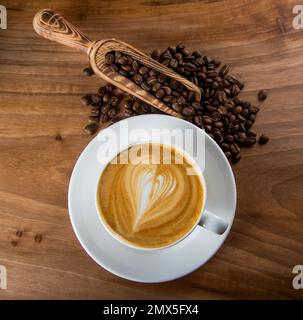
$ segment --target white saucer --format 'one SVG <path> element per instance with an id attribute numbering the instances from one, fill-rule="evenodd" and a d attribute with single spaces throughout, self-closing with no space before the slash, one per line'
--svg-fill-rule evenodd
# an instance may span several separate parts
<path id="1" fill-rule="evenodd" d="M 207 196 L 206 209 L 227 221 L 229 225 L 226 231 L 221 235 L 215 234 L 203 228 L 197 228 L 186 238 L 180 243 L 166 249 L 142 252 L 125 246 L 110 236 L 101 223 L 95 207 L 95 188 L 98 178 L 99 164 L 97 160 L 97 152 L 102 142 L 98 141 L 98 137 L 94 138 L 83 151 L 76 164 L 71 177 L 68 198 L 68 204 L 71 222 L 78 239 L 86 251 L 97 263 L 110 272 L 125 279 L 141 282 L 152 283 L 172 280 L 184 276 L 205 264 L 217 251 L 223 243 L 230 231 L 234 218 L 236 206 L 236 187 L 234 177 L 230 166 L 224 154 L 215 142 L 202 130 L 188 122 L 174 117 L 163 115 L 142 115 L 126 119 L 129 128 L 145 127 L 160 128 L 194 128 L 198 135 L 205 135 L 205 142 L 206 150 L 204 175 L 207 187 Z M 113 131 L 118 129 L 118 122 L 110 127 Z"/>

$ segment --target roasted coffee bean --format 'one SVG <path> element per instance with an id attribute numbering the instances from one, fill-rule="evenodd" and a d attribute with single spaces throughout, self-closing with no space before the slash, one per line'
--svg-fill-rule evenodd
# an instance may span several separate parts
<path id="1" fill-rule="evenodd" d="M 175 53 L 174 55 L 175 59 L 179 61 L 179 62 L 182 61 L 183 58 L 181 53 Z"/>
<path id="2" fill-rule="evenodd" d="M 120 65 L 124 65 L 127 64 L 129 60 L 127 59 L 129 58 L 123 55 L 121 56 L 117 59 L 117 63 L 122 64 Z"/>
<path id="3" fill-rule="evenodd" d="M 152 91 L 155 93 L 161 88 L 161 84 L 159 83 L 157 83 L 152 86 Z"/>
<path id="4" fill-rule="evenodd" d="M 245 131 L 247 130 L 246 125 L 246 121 L 242 122 L 239 123 L 240 129 L 240 130 Z"/>
<path id="5" fill-rule="evenodd" d="M 207 116 L 204 116 L 203 115 L 202 120 L 205 125 L 212 125 L 213 121 L 211 117 Z"/>
<path id="6" fill-rule="evenodd" d="M 241 158 L 241 154 L 239 153 L 236 154 L 232 156 L 232 161 L 233 163 L 237 163 Z"/>
<path id="7" fill-rule="evenodd" d="M 250 113 L 255 114 L 259 112 L 259 108 L 257 107 L 252 106 L 248 108 Z"/>
<path id="8" fill-rule="evenodd" d="M 172 91 L 172 89 L 168 86 L 163 86 L 162 89 L 165 91 L 166 95 L 169 95 L 167 96 L 171 95 Z"/>
<path id="9" fill-rule="evenodd" d="M 252 127 L 253 123 L 252 121 L 248 120 L 245 122 L 245 125 L 246 129 L 250 129 Z"/>
<path id="10" fill-rule="evenodd" d="M 170 60 L 172 57 L 172 53 L 168 50 L 170 49 L 167 50 L 162 54 L 163 58 Z"/>
<path id="11" fill-rule="evenodd" d="M 230 119 L 229 117 L 230 123 L 234 123 L 237 118 L 236 116 L 232 114 L 231 116 L 230 114 Z"/>
<path id="12" fill-rule="evenodd" d="M 90 95 L 86 95 L 82 97 L 81 100 L 82 105 L 87 106 L 89 106 L 91 102 L 91 97 Z"/>
<path id="13" fill-rule="evenodd" d="M 139 65 L 137 61 L 135 60 L 133 60 L 132 65 L 133 70 L 136 72 L 139 70 Z"/>
<path id="14" fill-rule="evenodd" d="M 267 91 L 265 90 L 260 90 L 258 93 L 258 98 L 260 101 L 264 101 L 267 97 Z"/>
<path id="15" fill-rule="evenodd" d="M 158 82 L 160 83 L 164 83 L 166 81 L 167 77 L 167 76 L 163 74 L 159 74 L 157 78 Z"/>
<path id="16" fill-rule="evenodd" d="M 212 126 L 208 125 L 205 125 L 204 127 L 207 133 L 208 131 L 208 133 L 212 132 L 213 129 Z M 214 136 L 213 137 L 214 139 Z"/>
<path id="17" fill-rule="evenodd" d="M 248 118 L 250 121 L 255 122 L 256 116 L 255 114 L 250 114 Z"/>
<path id="18" fill-rule="evenodd" d="M 140 86 L 141 86 L 142 89 L 146 91 L 150 91 L 151 90 L 151 86 L 146 83 L 147 82 L 142 82 Z"/>
<path id="19" fill-rule="evenodd" d="M 256 137 L 257 136 L 256 132 L 250 129 L 251 130 L 247 130 L 246 133 L 247 137 Z"/>
<path id="20" fill-rule="evenodd" d="M 156 93 L 156 97 L 159 99 L 162 99 L 165 95 L 165 91 L 163 89 L 159 89 Z"/>
<path id="21" fill-rule="evenodd" d="M 93 108 L 95 109 L 91 109 L 91 115 L 95 116 L 99 116 L 100 114 L 100 109 L 98 108 Z"/>
<path id="22" fill-rule="evenodd" d="M 117 59 L 122 56 L 122 53 L 118 51 L 114 51 L 116 52 L 113 52 L 115 56 L 115 59 Z"/>
<path id="23" fill-rule="evenodd" d="M 246 133 L 244 132 L 239 132 L 238 135 L 239 139 L 243 141 L 247 138 Z"/>
<path id="24" fill-rule="evenodd" d="M 189 49 L 188 51 L 186 48 L 183 48 L 181 54 L 182 52 L 183 57 L 186 57 L 190 55 Z"/>
<path id="25" fill-rule="evenodd" d="M 238 85 L 234 84 L 234 86 L 233 84 L 230 90 L 231 94 L 234 96 L 238 95 L 241 90 L 240 89 Z"/>
<path id="26" fill-rule="evenodd" d="M 147 113 L 151 111 L 150 105 L 149 107 L 147 104 L 143 103 L 141 106 L 142 111 L 145 113 Z M 154 113 L 156 113 L 157 109 L 154 108 Z"/>
<path id="27" fill-rule="evenodd" d="M 124 108 L 127 109 L 131 109 L 132 105 L 131 101 L 129 100 L 125 100 L 123 104 Z"/>
<path id="28" fill-rule="evenodd" d="M 195 112 L 193 108 L 189 107 L 184 107 L 182 110 L 182 114 L 185 116 L 191 116 L 195 114 Z"/>
<path id="29" fill-rule="evenodd" d="M 230 149 L 232 153 L 236 154 L 240 152 L 240 148 L 237 143 L 234 143 L 230 145 Z"/>
<path id="30" fill-rule="evenodd" d="M 231 135 L 226 135 L 225 137 L 225 141 L 228 143 L 233 143 L 234 141 L 234 137 Z"/>
<path id="31" fill-rule="evenodd" d="M 182 51 L 185 47 L 186 46 L 182 44 L 178 44 L 176 47 L 176 49 L 178 52 L 182 52 Z"/>
<path id="32" fill-rule="evenodd" d="M 214 127 L 218 128 L 219 129 L 223 128 L 223 123 L 220 121 L 218 121 L 214 123 Z"/>
<path id="33" fill-rule="evenodd" d="M 223 90 L 227 96 L 231 96 L 232 94 L 231 90 L 230 89 L 225 87 Z"/>
<path id="34" fill-rule="evenodd" d="M 90 117 L 89 115 L 88 122 L 91 123 L 98 123 L 99 121 L 99 116 L 91 115 Z"/>
<path id="35" fill-rule="evenodd" d="M 134 112 L 132 110 L 128 109 L 127 108 L 124 112 L 124 115 L 128 117 L 135 115 L 134 114 Z"/>
<path id="36" fill-rule="evenodd" d="M 236 78 L 235 76 L 229 75 L 228 74 L 227 79 L 230 83 L 237 84 L 241 90 L 243 89 L 244 85 L 244 83 L 243 83 Z"/>
<path id="37" fill-rule="evenodd" d="M 229 73 L 230 67 L 229 65 L 223 65 L 220 70 L 219 73 L 219 75 L 223 77 L 223 76 L 227 75 L 228 71 Z"/>
<path id="38" fill-rule="evenodd" d="M 242 106 L 238 106 L 234 108 L 234 112 L 235 114 L 239 114 L 242 113 L 243 109 Z"/>
<path id="39" fill-rule="evenodd" d="M 203 110 L 203 108 L 201 104 L 196 102 L 194 102 L 190 105 L 196 110 Z"/>
<path id="40" fill-rule="evenodd" d="M 98 124 L 96 123 L 92 123 L 88 125 L 85 128 L 85 132 L 91 135 L 95 133 L 98 129 Z"/>
<path id="41" fill-rule="evenodd" d="M 110 101 L 111 106 L 116 107 L 118 106 L 120 100 L 118 96 L 113 96 L 111 97 L 109 103 Z"/>
<path id="42" fill-rule="evenodd" d="M 91 76 L 95 73 L 94 72 L 91 67 L 87 67 L 83 69 L 83 74 L 86 76 Z"/>
<path id="43" fill-rule="evenodd" d="M 101 108 L 101 112 L 102 114 L 106 114 L 111 108 L 111 105 L 109 104 L 104 104 Z"/>
<path id="44" fill-rule="evenodd" d="M 143 82 L 143 78 L 142 75 L 138 74 L 137 73 L 134 77 L 134 82 L 137 84 L 141 84 Z"/>
<path id="45" fill-rule="evenodd" d="M 100 95 L 96 94 L 95 94 L 91 96 L 92 103 L 97 104 L 99 104 L 100 103 L 102 99 Z"/>
<path id="46" fill-rule="evenodd" d="M 224 104 L 227 100 L 226 93 L 223 91 L 218 91 L 217 94 L 217 98 L 220 103 Z"/>
<path id="47" fill-rule="evenodd" d="M 233 134 L 234 133 L 237 133 L 239 131 L 240 127 L 240 125 L 239 124 L 235 124 L 232 129 Z"/>
<path id="48" fill-rule="evenodd" d="M 107 113 L 107 114 L 110 120 L 111 119 L 117 114 L 117 112 L 115 108 L 111 108 Z"/>
<path id="49" fill-rule="evenodd" d="M 198 127 L 202 127 L 203 125 L 202 116 L 195 116 L 194 118 L 194 122 Z"/>
<path id="50" fill-rule="evenodd" d="M 227 111 L 226 107 L 222 106 L 219 106 L 218 109 L 218 113 L 222 116 L 223 116 L 227 115 Z"/>
<path id="51" fill-rule="evenodd" d="M 110 93 L 106 93 L 103 97 L 102 99 L 104 103 L 109 103 L 109 102 L 111 98 L 111 94 Z"/>
<path id="52" fill-rule="evenodd" d="M 148 74 L 150 75 L 148 76 L 157 76 L 158 74 L 158 72 L 152 69 L 151 69 Z"/>
<path id="53" fill-rule="evenodd" d="M 106 92 L 106 87 L 100 87 L 98 90 L 98 93 L 102 98 L 103 96 Z"/>
<path id="54" fill-rule="evenodd" d="M 245 118 L 249 116 L 250 113 L 248 109 L 244 109 L 242 112 L 243 117 L 245 117 Z"/>
<path id="55" fill-rule="evenodd" d="M 141 102 L 137 100 L 137 101 L 134 102 L 132 106 L 132 109 L 135 111 L 139 110 L 141 107 Z"/>
<path id="56" fill-rule="evenodd" d="M 209 105 L 207 105 L 206 108 L 208 111 L 212 113 L 212 112 L 216 112 L 217 110 L 217 108 L 213 106 Z"/>
<path id="57" fill-rule="evenodd" d="M 228 158 L 226 159 L 230 159 L 232 155 L 230 151 L 225 151 L 225 156 Z"/>
<path id="58" fill-rule="evenodd" d="M 118 72 L 119 71 L 119 67 L 115 64 L 111 64 L 110 66 L 112 71 L 114 72 Z"/>
<path id="59" fill-rule="evenodd" d="M 122 69 L 118 71 L 120 72 L 119 73 L 123 76 L 128 78 L 130 75 L 130 73 L 125 71 Z"/>
<path id="60" fill-rule="evenodd" d="M 178 81 L 177 81 L 173 79 L 170 81 L 170 86 L 173 90 L 177 89 L 178 85 Z"/>
<path id="61" fill-rule="evenodd" d="M 170 62 L 170 67 L 175 68 L 178 66 L 178 61 L 175 59 L 171 59 Z"/>
<path id="62" fill-rule="evenodd" d="M 103 123 L 106 123 L 108 121 L 108 117 L 107 113 L 102 113 L 100 117 L 100 121 Z"/>
<path id="63" fill-rule="evenodd" d="M 221 143 L 221 149 L 222 147 L 223 151 L 226 151 L 230 149 L 230 148 L 229 144 L 225 143 Z"/>
<path id="64" fill-rule="evenodd" d="M 153 86 L 156 82 L 157 84 L 157 80 L 156 76 L 151 76 L 149 77 L 148 77 L 147 81 L 148 85 Z"/>
<path id="65" fill-rule="evenodd" d="M 262 145 L 267 143 L 269 141 L 269 137 L 267 135 L 263 134 L 259 137 L 259 142 L 258 140 L 259 144 L 261 144 Z"/>
<path id="66" fill-rule="evenodd" d="M 178 113 L 180 113 L 182 109 L 182 107 L 176 102 L 171 105 L 172 109 Z"/>
<path id="67" fill-rule="evenodd" d="M 183 96 L 179 96 L 177 99 L 177 103 L 181 105 L 183 105 L 185 102 L 186 101 L 184 97 Z"/>
<path id="68" fill-rule="evenodd" d="M 121 69 L 127 72 L 130 72 L 132 69 L 133 68 L 129 65 L 123 65 L 122 64 Z"/>
<path id="69" fill-rule="evenodd" d="M 151 55 L 152 58 L 155 59 L 159 59 L 160 58 L 162 53 L 160 49 L 157 49 L 153 50 L 153 51 Z"/>
<path id="70" fill-rule="evenodd" d="M 223 142 L 223 136 L 221 132 L 219 131 L 213 131 L 213 135 L 214 135 L 216 141 L 219 143 Z"/>
<path id="71" fill-rule="evenodd" d="M 105 62 L 109 65 L 111 65 L 113 62 L 114 64 L 115 58 L 114 54 L 110 53 L 107 53 L 105 56 Z"/>
<path id="72" fill-rule="evenodd" d="M 256 142 L 256 138 L 252 137 L 248 138 L 244 140 L 244 145 L 247 147 L 249 147 L 255 144 Z"/>
<path id="73" fill-rule="evenodd" d="M 149 69 L 147 67 L 143 66 L 138 69 L 140 70 L 138 70 L 141 75 L 143 75 L 149 72 Z"/>
<path id="74" fill-rule="evenodd" d="M 171 96 L 165 95 L 167 96 L 164 96 L 162 100 L 167 104 L 170 103 L 171 99 Z"/>

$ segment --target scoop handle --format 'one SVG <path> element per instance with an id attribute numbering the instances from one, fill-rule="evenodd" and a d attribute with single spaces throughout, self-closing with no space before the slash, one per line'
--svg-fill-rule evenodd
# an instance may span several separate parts
<path id="1" fill-rule="evenodd" d="M 36 32 L 40 35 L 50 40 L 58 42 L 62 44 L 81 51 L 89 55 L 90 50 L 93 43 L 90 39 L 86 37 L 83 33 L 70 23 L 66 20 L 59 14 L 50 9 L 43 9 L 36 14 L 33 20 L 33 26 Z"/>

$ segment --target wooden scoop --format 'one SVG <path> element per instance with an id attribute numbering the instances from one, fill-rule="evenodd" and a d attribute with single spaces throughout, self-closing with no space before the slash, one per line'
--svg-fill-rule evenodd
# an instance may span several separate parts
<path id="1" fill-rule="evenodd" d="M 201 93 L 199 88 L 191 82 L 161 64 L 130 45 L 124 42 L 114 39 L 100 40 L 92 42 L 82 32 L 76 28 L 57 13 L 49 9 L 43 9 L 36 14 L 33 21 L 33 26 L 38 34 L 46 38 L 85 52 L 89 57 L 90 63 L 95 73 L 106 81 L 151 105 L 156 108 L 168 114 L 181 117 L 180 115 L 162 102 L 137 85 L 131 80 L 118 73 L 111 70 L 110 66 L 105 63 L 105 55 L 111 51 L 119 51 L 133 58 L 142 64 L 163 74 L 179 82 L 195 94 L 196 101 L 200 101 L 201 97 Z"/>

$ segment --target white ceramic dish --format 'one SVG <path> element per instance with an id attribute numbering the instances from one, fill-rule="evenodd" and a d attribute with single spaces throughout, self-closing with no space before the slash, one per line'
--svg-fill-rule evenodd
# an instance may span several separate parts
<path id="1" fill-rule="evenodd" d="M 154 114 L 155 115 L 144 115 L 130 118 L 122 121 L 127 122 L 129 130 L 141 128 L 145 130 L 180 128 L 182 130 L 191 129 L 195 131 L 198 138 L 205 139 L 205 169 L 203 173 L 207 187 L 207 200 L 205 206 L 206 210 L 213 213 L 227 222 L 228 226 L 224 233 L 220 235 L 214 233 L 204 228 L 196 227 L 192 233 L 176 245 L 161 250 L 141 251 L 126 246 L 115 239 L 104 229 L 95 206 L 95 197 L 96 187 L 102 167 L 96 158 L 99 150 L 104 130 L 95 138 L 89 144 L 82 153 L 77 162 L 73 171 L 69 186 L 68 203 L 71 222 L 78 239 L 88 254 L 102 267 L 118 276 L 135 281 L 150 283 L 168 281 L 181 277 L 195 270 L 207 262 L 217 251 L 223 243 L 230 231 L 235 214 L 236 204 L 236 187 L 234 177 L 230 166 L 225 156 L 216 143 L 202 130 L 188 122 L 174 117 Z M 111 132 L 119 132 L 121 122 L 110 126 Z"/>

